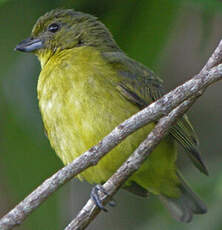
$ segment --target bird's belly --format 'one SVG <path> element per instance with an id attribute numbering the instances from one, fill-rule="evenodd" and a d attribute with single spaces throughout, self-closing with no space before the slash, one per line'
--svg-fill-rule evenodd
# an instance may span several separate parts
<path id="1" fill-rule="evenodd" d="M 115 127 L 133 114 L 138 111 L 138 109 L 119 95 L 119 93 L 114 91 L 107 94 L 107 90 L 100 90 L 97 95 L 95 92 L 88 92 L 91 97 L 86 96 L 88 95 L 78 97 L 78 92 L 74 93 L 73 91 L 67 91 L 65 97 L 55 91 L 48 100 L 40 100 L 40 106 L 44 124 L 48 137 L 52 146 L 65 165 L 67 164 L 96 144 Z M 86 170 L 81 175 L 81 177 L 92 183 L 100 183 L 108 179 L 146 136 L 152 125 L 131 136 L 104 157 L 97 165 Z"/>
<path id="2" fill-rule="evenodd" d="M 81 82 L 73 84 L 73 80 L 64 85 L 64 75 L 61 75 L 61 82 L 56 81 L 57 85 L 52 86 L 51 82 L 40 82 L 41 90 L 39 94 L 39 103 L 45 128 L 50 142 L 56 153 L 60 157 L 64 164 L 67 164 L 96 144 L 114 128 L 123 121 L 139 110 L 136 106 L 131 103 L 121 96 L 114 86 L 105 82 L 94 81 L 95 77 L 87 80 L 84 84 Z M 172 141 L 164 140 L 160 144 L 143 165 L 141 169 L 131 177 L 132 179 L 145 188 L 157 193 L 161 190 L 167 191 L 168 187 L 173 187 L 172 184 L 175 178 L 175 165 L 176 153 Z M 129 136 L 125 140 L 99 161 L 97 165 L 89 168 L 81 173 L 79 177 L 84 179 L 91 183 L 101 183 L 107 180 L 121 165 L 146 137 L 153 127 L 152 123 Z"/>
<path id="3" fill-rule="evenodd" d="M 104 104 L 97 98 L 96 103 L 92 98 L 75 100 L 55 106 L 53 100 L 47 102 L 43 115 L 44 122 L 48 135 L 51 144 L 62 161 L 67 164 L 96 144 L 116 126 L 137 111 L 137 109 L 126 101 L 124 101 L 125 107 L 120 102 L 125 99 L 119 97 L 119 103 L 117 106 L 111 99 L 108 103 Z M 172 141 L 164 140 L 151 155 L 138 172 L 132 176 L 132 179 L 151 191 L 158 193 L 159 188 L 166 190 L 168 189 L 163 186 L 170 183 L 165 179 L 167 179 L 171 180 L 175 173 L 174 162 L 175 164 L 175 152 Z M 91 183 L 103 183 L 118 169 L 127 158 L 138 146 L 142 142 L 153 127 L 152 123 L 128 137 L 103 158 L 99 162 L 96 166 L 90 167 L 79 175 L 79 179 L 84 179 Z M 168 183 L 163 183 L 164 179 Z M 55 103 L 58 104 L 58 98 Z M 104 96 L 100 99 L 103 100 Z"/>

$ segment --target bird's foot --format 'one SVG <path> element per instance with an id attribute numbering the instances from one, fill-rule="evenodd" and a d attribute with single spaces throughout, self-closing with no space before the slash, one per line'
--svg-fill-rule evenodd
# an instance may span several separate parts
<path id="1" fill-rule="evenodd" d="M 103 193 L 104 195 L 108 195 L 107 191 L 106 191 L 102 185 L 98 184 L 99 185 L 94 186 L 91 192 L 91 195 L 90 196 L 93 201 L 94 201 L 95 205 L 101 209 L 102 210 L 106 212 L 108 211 L 104 206 L 102 203 L 102 202 L 99 196 L 99 192 Z M 116 205 L 114 200 L 111 200 L 109 203 L 110 206 L 114 207 Z"/>

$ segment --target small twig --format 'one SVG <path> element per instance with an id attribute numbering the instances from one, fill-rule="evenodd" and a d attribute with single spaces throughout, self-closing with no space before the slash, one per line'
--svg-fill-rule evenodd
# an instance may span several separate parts
<path id="1" fill-rule="evenodd" d="M 216 66 L 220 64 L 222 64 L 222 40 L 221 40 L 211 56 L 208 60 L 206 64 L 201 71 L 202 72 L 207 71 Z"/>
<path id="2" fill-rule="evenodd" d="M 1 219 L 0 220 L 0 230 L 8 230 L 22 223 L 29 214 L 34 210 L 46 199 L 62 185 L 87 168 L 94 165 L 107 153 L 129 135 L 145 125 L 158 119 L 164 115 L 166 115 L 177 106 L 190 97 L 198 93 L 198 91 L 203 91 L 211 84 L 221 79 L 222 79 L 222 65 L 214 66 L 221 62 L 222 44 L 220 43 L 216 50 L 202 71 L 192 79 L 163 96 L 163 97 L 146 108 L 125 121 L 117 127 L 98 144 L 77 158 L 70 164 L 60 170 L 48 179 L 21 202 Z M 215 66 L 214 69 L 210 67 Z"/>
<path id="3" fill-rule="evenodd" d="M 193 103 L 197 98 L 197 97 L 190 99 L 185 101 L 167 115 L 160 119 L 158 123 L 153 130 L 149 133 L 148 137 L 144 140 L 134 152 L 117 171 L 102 187 L 107 191 L 107 194 L 102 194 L 101 199 L 103 204 L 106 204 L 118 190 L 134 172 L 138 170 L 141 165 L 147 158 L 154 149 L 159 143 L 161 140 L 167 133 L 169 129 L 176 120 L 177 119 L 186 112 L 187 109 L 190 108 Z M 93 203 L 91 199 L 89 199 L 85 206 L 82 209 L 76 217 L 64 230 L 82 230 L 86 228 L 99 213 L 101 210 Z"/>

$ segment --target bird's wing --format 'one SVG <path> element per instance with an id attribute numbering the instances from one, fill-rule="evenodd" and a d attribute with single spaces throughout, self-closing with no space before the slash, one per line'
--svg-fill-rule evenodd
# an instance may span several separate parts
<path id="1" fill-rule="evenodd" d="M 124 97 L 128 100 L 135 104 L 141 109 L 142 109 L 154 101 L 158 99 L 164 95 L 164 92 L 162 84 L 162 80 L 156 76 L 153 72 L 143 65 L 131 59 L 121 52 L 108 52 L 103 54 L 105 59 L 117 72 L 120 80 L 117 85 L 117 88 Z M 186 151 L 189 157 L 198 169 L 205 174 L 208 174 L 208 170 L 203 161 L 198 147 L 198 139 L 196 134 L 186 115 L 185 115 L 170 129 L 170 133 L 176 140 Z"/>

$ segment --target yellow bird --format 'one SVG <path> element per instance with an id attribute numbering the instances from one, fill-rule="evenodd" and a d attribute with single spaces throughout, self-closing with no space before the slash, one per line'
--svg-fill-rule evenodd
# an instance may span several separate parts
<path id="1" fill-rule="evenodd" d="M 69 9 L 59 9 L 51 11 L 40 17 L 34 26 L 30 37 L 17 45 L 16 50 L 27 52 L 32 52 L 37 55 L 42 67 L 38 82 L 38 96 L 40 109 L 46 132 L 51 145 L 64 164 L 68 164 L 84 152 L 96 144 L 116 126 L 163 95 L 164 93 L 162 82 L 153 72 L 143 65 L 128 57 L 117 45 L 108 29 L 94 16 Z M 125 184 L 124 188 L 140 196 L 147 197 L 149 192 L 159 196 L 160 200 L 167 206 L 173 217 L 180 221 L 187 222 L 191 221 L 193 214 L 201 214 L 206 212 L 206 208 L 202 201 L 194 194 L 181 177 L 176 165 L 177 151 L 175 142 L 181 144 L 192 161 L 203 173 L 208 174 L 207 169 L 200 156 L 197 137 L 188 119 L 184 115 L 171 130 L 168 136 L 164 138 L 155 150 L 137 172 L 133 174 Z M 121 165 L 146 137 L 155 125 L 150 124 L 132 134 L 110 152 L 95 166 L 89 168 L 80 174 L 79 178 L 92 183 L 104 183 Z"/>

